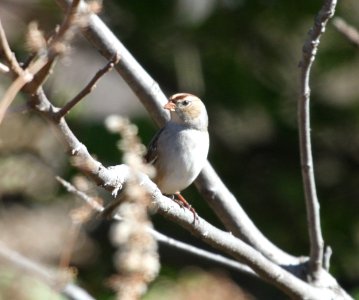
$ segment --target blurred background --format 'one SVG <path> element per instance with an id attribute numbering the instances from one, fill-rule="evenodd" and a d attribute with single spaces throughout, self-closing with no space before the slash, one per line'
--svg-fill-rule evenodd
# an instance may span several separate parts
<path id="1" fill-rule="evenodd" d="M 299 159 L 296 111 L 299 86 L 299 63 L 303 43 L 322 1 L 209 0 L 145 1 L 108 0 L 103 3 L 102 18 L 168 96 L 176 92 L 191 92 L 203 98 L 209 112 L 211 144 L 209 160 L 252 219 L 268 238 L 286 251 L 295 255 L 308 255 L 308 237 Z M 312 140 L 318 194 L 321 204 L 322 225 L 325 243 L 332 247 L 331 273 L 352 296 L 359 300 L 359 84 L 359 50 L 329 23 L 321 43 L 311 76 L 311 106 Z M 48 264 L 57 265 L 71 223 L 69 212 L 82 203 L 63 190 L 55 180 L 56 174 L 70 180 L 78 173 L 70 166 L 55 130 L 39 117 L 26 110 L 24 99 L 19 95 L 0 128 L 0 239 L 14 249 L 35 260 Z M 162 269 L 159 276 L 144 299 L 287 299 L 284 295 L 265 283 L 167 247 L 160 245 Z M 68 117 L 68 122 L 76 135 L 104 165 L 120 164 L 121 156 L 116 147 L 118 137 L 106 131 L 103 120 L 112 113 L 127 116 L 137 125 L 143 142 L 147 144 L 157 129 L 138 100 L 116 72 L 112 72 L 102 79 L 93 93 L 80 103 Z M 115 272 L 112 261 L 113 248 L 109 240 L 111 223 L 96 218 L 85 225 L 78 239 L 71 264 L 78 269 L 78 283 L 98 299 L 115 299 L 104 281 Z M 80 34 L 75 37 L 71 51 L 58 64 L 45 89 L 54 104 L 62 105 L 72 98 L 106 62 Z M 61 20 L 62 12 L 52 0 L 1 0 L 0 17 L 12 47 L 19 59 L 26 60 L 25 34 L 28 22 L 36 20 L 47 36 Z M 208 248 L 180 228 L 158 216 L 153 216 L 155 226 L 159 231 L 203 248 Z M 336 16 L 359 28 L 359 2 L 354 0 L 339 1 Z M 200 215 L 216 225 L 222 227 L 194 188 L 190 188 L 183 193 Z M 7 291 L 10 273 L 0 273 L 2 291 Z M 0 73 L 0 95 L 9 85 L 10 79 Z M 89 194 L 102 193 L 93 187 L 89 187 Z M 101 197 L 110 199 L 104 192 Z"/>

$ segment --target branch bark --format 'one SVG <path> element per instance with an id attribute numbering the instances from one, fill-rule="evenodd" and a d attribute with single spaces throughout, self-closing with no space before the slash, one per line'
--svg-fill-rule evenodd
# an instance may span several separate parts
<path id="1" fill-rule="evenodd" d="M 315 182 L 312 151 L 310 131 L 310 88 L 309 84 L 311 68 L 315 58 L 322 34 L 324 33 L 327 22 L 334 14 L 336 4 L 336 0 L 326 0 L 323 6 L 315 19 L 314 25 L 309 32 L 309 36 L 303 47 L 303 55 L 300 64 L 301 71 L 300 80 L 300 97 L 298 103 L 298 120 L 299 134 L 300 154 L 302 170 L 302 174 L 307 213 L 307 218 L 310 242 L 310 274 L 313 280 L 319 280 L 322 269 L 324 242 L 321 230 L 320 217 L 320 207 L 317 195 Z"/>

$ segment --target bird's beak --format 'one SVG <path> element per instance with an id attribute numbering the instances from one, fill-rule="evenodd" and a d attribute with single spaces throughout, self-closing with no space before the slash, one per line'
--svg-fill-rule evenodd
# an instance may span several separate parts
<path id="1" fill-rule="evenodd" d="M 174 102 L 170 101 L 166 104 L 165 104 L 163 108 L 168 110 L 171 111 L 175 111 L 176 105 Z"/>

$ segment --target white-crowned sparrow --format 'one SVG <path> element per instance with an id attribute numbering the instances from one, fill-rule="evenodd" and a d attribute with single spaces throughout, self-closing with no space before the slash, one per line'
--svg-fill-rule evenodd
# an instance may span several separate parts
<path id="1" fill-rule="evenodd" d="M 163 108 L 170 111 L 171 118 L 162 129 L 159 130 L 150 143 L 145 158 L 148 163 L 152 163 L 155 167 L 156 173 L 154 180 L 163 194 L 172 195 L 177 195 L 178 199 L 195 214 L 195 212 L 180 194 L 181 191 L 189 186 L 196 178 L 202 169 L 206 161 L 209 148 L 209 137 L 207 129 L 208 125 L 208 115 L 204 104 L 199 98 L 191 94 L 185 93 L 178 93 L 170 97 L 168 102 Z"/>
<path id="2" fill-rule="evenodd" d="M 147 153 L 145 157 L 146 162 L 154 165 L 156 171 L 155 182 L 163 194 L 168 195 L 174 195 L 178 198 L 176 202 L 192 211 L 195 221 L 197 217 L 195 210 L 188 203 L 179 192 L 188 187 L 196 178 L 202 169 L 206 161 L 209 148 L 209 137 L 207 129 L 208 123 L 208 117 L 206 109 L 202 101 L 196 96 L 186 93 L 179 93 L 170 97 L 168 102 L 163 108 L 170 111 L 171 119 L 157 133 L 149 144 Z M 107 205 L 103 213 L 104 216 L 111 216 L 121 201 L 121 197 Z"/>

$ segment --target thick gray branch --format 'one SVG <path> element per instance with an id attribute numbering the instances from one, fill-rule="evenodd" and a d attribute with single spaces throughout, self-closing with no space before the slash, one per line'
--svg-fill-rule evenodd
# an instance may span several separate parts
<path id="1" fill-rule="evenodd" d="M 251 245 L 272 261 L 278 264 L 284 264 L 288 265 L 293 264 L 299 264 L 307 261 L 307 257 L 299 257 L 299 258 L 289 255 L 277 247 L 266 238 L 257 228 L 240 205 L 235 197 L 227 188 L 208 161 L 206 165 L 195 182 L 196 186 L 200 192 L 206 199 L 208 203 L 213 210 L 219 217 L 224 224 L 226 228 L 230 230 L 233 234 Z"/>

